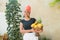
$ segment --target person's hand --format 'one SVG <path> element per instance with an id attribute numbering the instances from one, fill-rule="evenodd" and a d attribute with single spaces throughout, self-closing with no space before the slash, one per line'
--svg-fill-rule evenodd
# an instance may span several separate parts
<path id="1" fill-rule="evenodd" d="M 37 33 L 41 33 L 43 31 L 41 30 L 33 30 Z"/>

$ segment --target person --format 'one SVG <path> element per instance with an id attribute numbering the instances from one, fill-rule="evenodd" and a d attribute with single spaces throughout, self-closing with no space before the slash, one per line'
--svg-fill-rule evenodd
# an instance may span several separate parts
<path id="1" fill-rule="evenodd" d="M 23 35 L 23 40 L 38 40 L 38 38 L 39 37 L 35 36 L 35 32 L 41 32 L 39 31 L 35 31 L 31 28 L 31 24 L 32 24 L 37 20 L 34 18 L 30 18 L 31 8 L 28 4 L 25 8 L 23 15 L 24 13 L 24 19 L 21 20 L 20 25 L 20 32 L 25 35 Z"/>

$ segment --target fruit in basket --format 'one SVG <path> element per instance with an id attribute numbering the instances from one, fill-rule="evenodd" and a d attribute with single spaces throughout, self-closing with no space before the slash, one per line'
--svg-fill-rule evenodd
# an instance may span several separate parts
<path id="1" fill-rule="evenodd" d="M 37 28 L 41 29 L 43 26 L 43 24 L 39 23 L 35 24 L 34 22 L 31 26 L 33 29 L 37 29 Z"/>
<path id="2" fill-rule="evenodd" d="M 31 25 L 31 26 L 34 30 L 38 30 L 38 31 L 42 30 L 43 26 L 43 24 L 36 22 Z M 36 32 L 36 36 L 39 36 L 41 34 L 37 33 Z"/>
<path id="3" fill-rule="evenodd" d="M 39 19 L 38 21 L 34 21 L 36 22 L 32 24 L 31 26 L 36 32 L 36 30 L 39 31 L 43 29 L 43 24 L 40 22 L 43 22 Z M 36 36 L 40 36 L 40 34 L 38 33 L 36 33 Z"/>

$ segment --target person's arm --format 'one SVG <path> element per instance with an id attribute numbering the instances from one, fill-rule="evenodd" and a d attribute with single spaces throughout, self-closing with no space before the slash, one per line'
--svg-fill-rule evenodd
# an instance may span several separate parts
<path id="1" fill-rule="evenodd" d="M 39 33 L 43 32 L 43 27 L 42 29 L 38 31 L 39 30 L 35 30 L 35 32 Z"/>
<path id="2" fill-rule="evenodd" d="M 33 32 L 33 29 L 28 30 L 24 30 L 23 25 L 24 24 L 20 23 L 20 32 L 24 34 L 25 33 Z"/>

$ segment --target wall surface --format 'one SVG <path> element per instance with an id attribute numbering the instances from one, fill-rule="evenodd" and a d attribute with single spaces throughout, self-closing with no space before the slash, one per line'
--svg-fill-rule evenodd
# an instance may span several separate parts
<path id="1" fill-rule="evenodd" d="M 18 0 L 18 2 L 22 4 L 21 6 L 22 6 L 22 12 L 24 9 L 25 6 L 28 5 L 28 4 L 31 5 L 32 8 L 31 17 L 35 17 L 37 19 L 38 17 L 41 17 L 42 18 L 42 22 L 44 26 L 44 30 L 42 34 L 47 36 L 47 37 L 50 36 L 52 38 L 52 40 L 60 40 L 60 9 L 57 8 L 58 5 L 54 7 L 50 7 L 49 4 L 52 0 Z M 3 12 L 5 11 L 5 8 L 3 4 L 2 6 L 0 5 L 0 11 Z M 1 10 L 2 7 L 2 10 Z M 4 2 L 5 3 L 5 2 Z M 2 6 L 3 6 L 3 7 Z M 4 8 L 3 7 L 4 7 Z"/>

